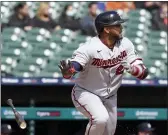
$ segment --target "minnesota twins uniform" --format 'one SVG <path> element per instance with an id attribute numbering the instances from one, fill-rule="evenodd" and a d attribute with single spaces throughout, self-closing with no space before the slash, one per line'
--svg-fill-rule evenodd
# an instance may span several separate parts
<path id="1" fill-rule="evenodd" d="M 85 135 L 114 135 L 116 127 L 117 119 L 117 91 L 121 84 L 124 70 L 124 68 L 121 64 L 122 61 L 125 61 L 132 65 L 143 64 L 142 59 L 138 57 L 138 56 L 135 52 L 134 46 L 129 39 L 125 37 L 121 40 L 115 44 L 113 50 L 104 45 L 98 37 L 93 37 L 91 40 L 81 45 L 78 49 L 74 51 L 71 61 L 75 61 L 82 65 L 83 69 L 79 74 L 78 78 L 76 79 L 76 83 L 72 91 L 72 99 L 75 106 L 81 113 L 90 119 L 90 122 L 88 123 Z"/>

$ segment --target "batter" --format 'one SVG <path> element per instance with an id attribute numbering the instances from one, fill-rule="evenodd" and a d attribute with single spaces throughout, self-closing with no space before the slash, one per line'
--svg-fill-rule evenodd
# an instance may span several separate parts
<path id="1" fill-rule="evenodd" d="M 122 36 L 122 25 L 126 20 L 121 18 L 117 12 L 113 11 L 110 11 L 99 14 L 95 20 L 95 26 L 97 30 L 98 36 L 94 37 L 90 40 L 79 47 L 73 54 L 71 60 L 61 60 L 59 67 L 61 71 L 64 78 L 69 79 L 75 74 L 78 73 L 78 77 L 76 81 L 75 85 L 72 91 L 72 100 L 76 108 L 84 115 L 90 119 L 86 129 L 85 135 L 114 135 L 116 127 L 117 119 L 117 89 L 121 86 L 122 78 L 125 69 L 128 73 L 139 79 L 145 79 L 148 74 L 148 70 L 144 65 L 141 58 L 137 55 L 132 42 L 127 38 Z"/>

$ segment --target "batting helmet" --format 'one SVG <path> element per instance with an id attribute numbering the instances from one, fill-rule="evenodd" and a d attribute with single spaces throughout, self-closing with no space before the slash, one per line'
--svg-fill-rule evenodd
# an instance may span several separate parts
<path id="1" fill-rule="evenodd" d="M 95 22 L 95 26 L 98 33 L 102 32 L 104 27 L 107 26 L 117 25 L 125 22 L 126 21 L 128 20 L 126 19 L 122 19 L 119 14 L 115 11 L 108 11 L 106 12 L 101 13 L 96 17 Z"/>
<path id="2" fill-rule="evenodd" d="M 137 126 L 138 131 L 141 132 L 145 132 L 154 131 L 156 129 L 152 128 L 152 127 L 150 123 L 146 122 L 142 123 Z"/>
<path id="3" fill-rule="evenodd" d="M 11 125 L 7 124 L 2 124 L 1 127 L 1 133 L 4 134 L 11 134 L 12 133 L 12 129 Z"/>

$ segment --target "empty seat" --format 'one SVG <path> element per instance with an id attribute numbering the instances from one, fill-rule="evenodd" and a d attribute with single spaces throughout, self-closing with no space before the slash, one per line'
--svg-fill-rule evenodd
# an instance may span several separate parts
<path id="1" fill-rule="evenodd" d="M 162 53 L 157 51 L 149 50 L 148 51 L 148 56 L 150 59 L 161 60 L 166 60 L 167 58 L 167 53 L 166 52 L 162 52 Z"/>
<path id="2" fill-rule="evenodd" d="M 76 50 L 79 46 L 79 44 L 75 42 L 72 43 L 68 44 L 67 43 L 64 47 L 64 49 L 69 50 Z"/>
<path id="3" fill-rule="evenodd" d="M 63 59 L 70 58 L 72 56 L 73 52 L 72 50 L 64 50 L 63 52 L 62 50 L 61 56 Z"/>
<path id="4" fill-rule="evenodd" d="M 31 43 L 32 42 L 38 42 L 36 43 L 41 42 L 42 42 L 46 41 L 44 37 L 43 39 L 43 36 L 39 35 L 30 35 L 26 37 L 26 40 Z"/>
<path id="5" fill-rule="evenodd" d="M 44 66 L 47 64 L 47 60 L 45 58 L 41 57 L 29 57 L 31 56 L 27 57 L 23 59 L 20 60 L 21 63 L 25 65 L 34 65 L 39 67 L 40 68 L 46 67 Z"/>
<path id="6" fill-rule="evenodd" d="M 1 64 L 1 70 L 2 72 L 11 73 L 12 67 L 9 65 L 2 63 Z"/>
<path id="7" fill-rule="evenodd" d="M 167 41 L 165 39 L 161 38 L 155 38 L 151 37 L 153 38 L 148 38 L 148 44 L 150 44 L 150 47 L 152 43 L 154 46 L 164 45 L 163 46 L 167 45 Z"/>
<path id="8" fill-rule="evenodd" d="M 31 72 L 32 73 L 39 72 L 39 68 L 35 65 L 25 65 L 25 64 L 20 62 L 14 69 L 13 71 L 16 72 L 16 71 L 19 72 Z"/>
<path id="9" fill-rule="evenodd" d="M 2 37 L 2 41 L 5 42 L 14 42 L 17 41 L 15 42 L 21 41 L 21 38 L 16 35 L 7 34 L 3 34 Z"/>
<path id="10" fill-rule="evenodd" d="M 129 18 L 137 18 L 142 16 L 146 18 L 144 19 L 151 19 L 151 15 L 150 12 L 146 11 L 148 10 L 142 9 L 139 9 L 135 10 L 130 10 L 128 13 Z"/>
<path id="11" fill-rule="evenodd" d="M 158 52 L 166 52 L 166 46 L 164 46 L 157 44 L 159 45 L 154 45 L 153 43 L 149 43 L 148 45 L 148 49 L 151 50 Z"/>
<path id="12" fill-rule="evenodd" d="M 10 42 L 4 42 L 4 46 L 10 48 L 17 48 L 24 49 L 28 49 L 28 48 L 30 44 L 29 43 L 25 41 L 21 42 L 20 41 L 16 42 L 8 41 Z"/>
<path id="13" fill-rule="evenodd" d="M 30 56 L 37 57 L 48 58 L 52 56 L 53 54 L 53 52 L 52 51 L 48 49 L 44 49 L 40 48 L 41 49 L 36 48 L 38 49 L 33 49 L 30 54 Z"/>
<path id="14" fill-rule="evenodd" d="M 152 38 L 165 38 L 166 39 L 167 38 L 167 34 L 166 31 L 156 31 L 152 30 L 149 34 L 149 37 Z"/>
<path id="15" fill-rule="evenodd" d="M 30 77 L 34 77 L 34 74 L 30 72 L 26 72 L 18 71 L 14 71 L 12 72 L 14 76 L 19 77 L 24 77 L 25 78 Z"/>
<path id="16" fill-rule="evenodd" d="M 18 58 L 25 55 L 23 50 L 21 49 L 17 49 L 19 48 L 15 49 L 4 47 L 2 52 L 2 56 L 9 56 L 14 58 Z"/>
<path id="17" fill-rule="evenodd" d="M 66 36 L 62 36 L 52 35 L 51 39 L 50 37 L 50 42 L 54 42 L 58 44 L 64 44 L 68 42 L 69 40 L 70 39 Z"/>
<path id="18" fill-rule="evenodd" d="M 15 58 L 8 56 L 2 56 L 1 59 L 1 64 L 11 65 L 9 66 L 11 66 L 16 64 L 17 62 L 17 58 Z"/>
<path id="19" fill-rule="evenodd" d="M 88 36 L 81 35 L 77 35 L 79 36 L 75 37 L 74 41 L 77 43 L 82 43 L 87 41 Z"/>
<path id="20" fill-rule="evenodd" d="M 53 72 L 41 71 L 40 74 L 36 74 L 35 76 L 38 77 L 55 77 L 56 78 L 62 76 L 56 72 Z"/>

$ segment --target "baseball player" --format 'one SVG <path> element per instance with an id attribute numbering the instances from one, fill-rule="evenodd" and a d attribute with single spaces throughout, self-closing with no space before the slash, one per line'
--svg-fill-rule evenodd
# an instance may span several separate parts
<path id="1" fill-rule="evenodd" d="M 114 135 L 116 127 L 117 119 L 117 91 L 121 84 L 124 70 L 125 70 L 132 75 L 137 78 L 141 79 L 145 79 L 148 74 L 148 70 L 144 65 L 141 58 L 137 55 L 132 42 L 127 38 L 122 36 L 122 24 L 127 20 L 121 18 L 117 12 L 113 11 L 110 11 L 99 14 L 95 20 L 95 26 L 97 30 L 98 36 L 94 37 L 89 41 L 80 46 L 77 50 L 75 50 L 70 60 L 64 60 L 60 61 L 59 67 L 61 70 L 63 77 L 69 80 L 74 74 L 79 73 L 75 83 L 75 85 L 72 91 L 72 100 L 76 108 L 84 115 L 90 119 L 86 129 L 85 135 Z"/>

